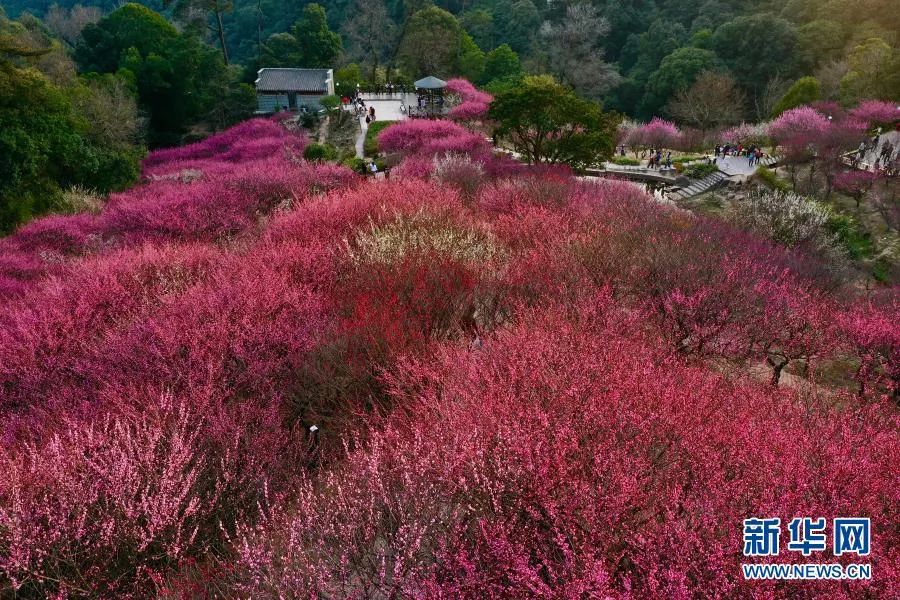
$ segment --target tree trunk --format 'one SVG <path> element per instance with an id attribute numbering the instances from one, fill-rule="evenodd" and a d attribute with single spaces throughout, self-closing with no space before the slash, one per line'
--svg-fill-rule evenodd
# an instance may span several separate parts
<path id="1" fill-rule="evenodd" d="M 374 85 L 377 81 L 378 57 L 377 49 L 372 52 L 373 67 L 372 68 L 372 82 Z"/>
<path id="2" fill-rule="evenodd" d="M 217 2 L 214 9 L 217 22 L 217 31 L 223 55 L 224 62 L 227 66 L 229 62 L 227 49 L 224 34 L 224 30 L 221 11 Z"/>
<path id="3" fill-rule="evenodd" d="M 257 21 L 257 68 L 262 68 L 261 60 L 262 40 L 261 42 L 262 34 L 262 19 L 263 15 L 261 5 L 261 0 L 257 0 L 257 14 L 258 12 Z"/>
<path id="4" fill-rule="evenodd" d="M 772 367 L 772 375 L 770 380 L 770 384 L 775 387 L 778 387 L 783 369 L 788 365 L 789 359 L 779 356 L 777 360 L 771 356 L 767 356 L 767 363 Z"/>

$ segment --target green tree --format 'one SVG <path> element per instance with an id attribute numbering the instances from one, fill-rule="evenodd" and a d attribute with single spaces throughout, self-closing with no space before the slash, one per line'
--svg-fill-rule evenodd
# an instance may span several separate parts
<path id="1" fill-rule="evenodd" d="M 784 112 L 791 109 L 819 100 L 821 96 L 821 90 L 819 82 L 815 77 L 807 76 L 799 79 L 795 82 L 774 106 L 772 112 L 771 117 L 776 118 Z"/>
<path id="2" fill-rule="evenodd" d="M 460 21 L 463 28 L 468 32 L 479 47 L 484 48 L 488 48 L 495 45 L 495 25 L 493 13 L 483 8 L 479 8 L 465 13 L 460 16 Z"/>
<path id="3" fill-rule="evenodd" d="M 299 65 L 308 68 L 332 68 L 342 49 L 342 42 L 339 34 L 330 30 L 328 24 L 325 10 L 321 5 L 313 3 L 307 5 L 300 20 L 292 27 L 292 34 L 298 43 L 303 62 Z"/>
<path id="4" fill-rule="evenodd" d="M 434 75 L 440 77 L 448 77 L 457 73 L 461 43 L 461 29 L 455 17 L 450 12 L 431 6 L 413 14 L 408 21 L 398 51 L 398 60 L 409 76 L 418 77 L 425 75 Z"/>
<path id="5" fill-rule="evenodd" d="M 157 55 L 165 56 L 169 48 L 176 44 L 179 38 L 179 31 L 161 15 L 140 4 L 128 3 L 111 13 L 97 23 L 87 25 L 82 33 L 82 42 L 76 47 L 75 58 L 81 70 L 85 72 L 112 73 L 120 68 L 123 53 L 132 48 L 141 56 Z"/>
<path id="6" fill-rule="evenodd" d="M 521 75 L 522 71 L 522 66 L 518 56 L 508 44 L 502 44 L 487 54 L 484 67 L 480 81 L 481 84 L 486 84 L 493 81 Z"/>
<path id="7" fill-rule="evenodd" d="M 207 18 L 211 17 L 214 23 L 211 28 L 215 34 L 220 45 L 224 63 L 229 64 L 229 55 L 227 47 L 224 22 L 224 14 L 233 11 L 234 5 L 232 0 L 163 0 L 163 7 L 174 6 L 175 15 L 201 31 L 205 30 Z"/>
<path id="8" fill-rule="evenodd" d="M 64 177 L 66 166 L 71 157 L 81 154 L 81 141 L 74 132 L 70 120 L 70 107 L 65 98 L 35 69 L 20 69 L 7 62 L 1 62 L 0 67 L 0 156 L 5 157 L 0 163 L 0 232 L 5 232 L 35 215 L 51 209 L 60 192 L 58 181 Z M 9 49 L 0 40 L 0 48 Z"/>
<path id="9" fill-rule="evenodd" d="M 839 58 L 846 44 L 847 36 L 847 29 L 840 24 L 831 20 L 819 19 L 800 26 L 797 30 L 798 42 L 798 57 L 806 69 L 813 69 L 832 60 Z"/>
<path id="10" fill-rule="evenodd" d="M 485 64 L 485 54 L 477 45 L 469 34 L 463 30 L 460 31 L 460 46 L 458 62 L 456 73 L 471 81 L 478 81 L 481 79 Z"/>
<path id="11" fill-rule="evenodd" d="M 600 163 L 612 155 L 618 119 L 609 114 L 603 113 L 598 103 L 579 98 L 571 89 L 559 83 L 549 75 L 525 77 L 520 86 L 503 91 L 497 95 L 491 105 L 489 113 L 490 118 L 498 123 L 496 134 L 510 140 L 518 151 L 530 162 L 565 163 L 578 170 Z"/>
<path id="12" fill-rule="evenodd" d="M 531 53 L 533 42 L 541 24 L 541 17 L 540 12 L 532 0 L 498 0 L 494 6 L 495 39 L 509 44 L 512 49 L 519 53 Z"/>
<path id="13" fill-rule="evenodd" d="M 219 54 L 190 32 L 180 33 L 159 14 L 139 4 L 126 4 L 94 25 L 88 25 L 83 32 L 83 39 L 76 49 L 75 56 L 82 72 L 117 73 L 133 82 L 138 93 L 139 106 L 149 115 L 148 140 L 152 146 L 177 143 L 189 125 L 203 119 L 222 98 L 231 76 Z"/>
<path id="14" fill-rule="evenodd" d="M 798 74 L 797 45 L 797 35 L 793 26 L 786 20 L 765 13 L 749 16 L 742 16 L 723 24 L 716 29 L 711 40 L 711 47 L 730 69 L 740 87 L 754 100 L 758 100 L 771 79 L 777 76 L 792 78 Z M 766 117 L 761 113 L 760 118 Z"/>
<path id="15" fill-rule="evenodd" d="M 848 71 L 840 83 L 842 101 L 848 105 L 865 98 L 900 99 L 900 50 L 893 48 L 880 38 L 871 38 L 852 49 L 848 56 Z"/>
<path id="16" fill-rule="evenodd" d="M 638 81 L 646 82 L 657 69 L 664 58 L 682 46 L 687 35 L 684 27 L 680 23 L 659 19 L 653 21 L 647 31 L 637 37 L 637 50 L 636 61 L 628 76 Z"/>
<path id="17" fill-rule="evenodd" d="M 104 192 L 122 187 L 136 179 L 143 150 L 137 142 L 139 124 L 135 102 L 127 85 L 118 77 L 80 80 L 73 72 L 59 78 L 61 84 L 54 83 L 38 69 L 52 64 L 54 70 L 62 64 L 44 60 L 59 48 L 48 44 L 46 40 L 38 40 L 20 24 L 7 21 L 0 13 L 0 157 L 0 231 L 7 231 L 34 216 L 55 209 L 63 188 L 77 184 Z"/>
<path id="18" fill-rule="evenodd" d="M 698 48 L 683 47 L 676 50 L 662 60 L 659 68 L 653 74 L 648 81 L 640 109 L 641 117 L 649 118 L 660 113 L 670 98 L 690 87 L 701 73 L 711 70 L 718 70 L 722 64 L 714 52 Z"/>
<path id="19" fill-rule="evenodd" d="M 261 64 L 270 67 L 287 67 L 303 64 L 303 58 L 300 46 L 297 40 L 291 33 L 285 32 L 273 34 L 268 38 L 263 46 Z"/>

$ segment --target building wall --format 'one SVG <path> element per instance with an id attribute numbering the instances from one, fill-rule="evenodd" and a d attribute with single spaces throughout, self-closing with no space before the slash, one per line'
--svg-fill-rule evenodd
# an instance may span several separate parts
<path id="1" fill-rule="evenodd" d="M 276 108 L 283 110 L 287 110 L 289 106 L 289 101 L 288 94 L 257 93 L 257 113 L 265 113 L 265 114 L 277 112 Z M 325 96 L 322 94 L 311 95 L 303 94 L 296 94 L 296 100 L 297 108 L 304 106 L 313 110 L 321 108 L 320 100 Z"/>
<path id="2" fill-rule="evenodd" d="M 274 113 L 279 106 L 282 111 L 288 108 L 288 98 L 287 94 L 265 94 L 257 93 L 257 112 L 264 113 Z"/>

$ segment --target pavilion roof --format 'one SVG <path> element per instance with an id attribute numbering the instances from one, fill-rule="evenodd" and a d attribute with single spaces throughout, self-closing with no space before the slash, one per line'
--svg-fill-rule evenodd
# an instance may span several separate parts
<path id="1" fill-rule="evenodd" d="M 444 81 L 433 76 L 428 76 L 419 80 L 414 83 L 414 87 L 417 89 L 441 89 L 446 87 L 447 83 Z"/>

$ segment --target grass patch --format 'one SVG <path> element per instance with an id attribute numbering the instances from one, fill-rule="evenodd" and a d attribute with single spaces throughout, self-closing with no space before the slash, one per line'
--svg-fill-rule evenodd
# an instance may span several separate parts
<path id="1" fill-rule="evenodd" d="M 616 165 L 629 166 L 638 166 L 642 163 L 638 160 L 626 157 L 619 156 L 615 156 L 609 161 Z"/>
<path id="2" fill-rule="evenodd" d="M 856 220 L 851 216 L 833 213 L 826 224 L 828 230 L 836 236 L 839 242 L 853 260 L 860 260 L 871 257 L 874 252 L 874 244 L 869 233 L 862 230 Z"/>
<path id="3" fill-rule="evenodd" d="M 772 170 L 766 167 L 762 166 L 757 169 L 754 177 L 756 180 L 771 189 L 784 192 L 790 191 L 790 184 L 786 181 L 778 177 L 778 175 Z"/>
<path id="4" fill-rule="evenodd" d="M 718 167 L 716 165 L 708 163 L 690 164 L 684 168 L 683 174 L 688 177 L 696 179 L 701 179 L 718 171 Z"/>
<path id="5" fill-rule="evenodd" d="M 381 131 L 397 122 L 398 121 L 387 120 L 385 121 L 377 121 L 369 125 L 364 142 L 364 154 L 367 156 L 376 156 L 379 152 L 377 140 L 377 136 Z"/>

